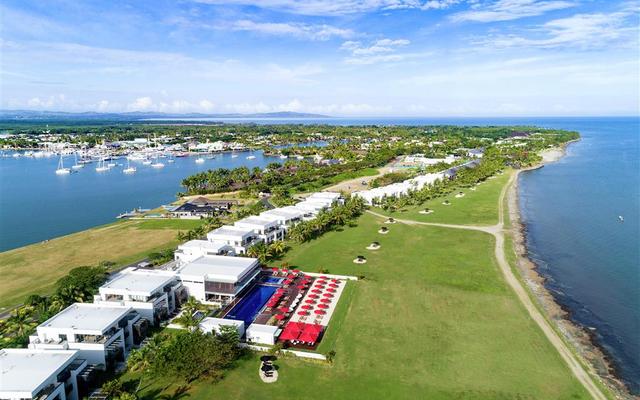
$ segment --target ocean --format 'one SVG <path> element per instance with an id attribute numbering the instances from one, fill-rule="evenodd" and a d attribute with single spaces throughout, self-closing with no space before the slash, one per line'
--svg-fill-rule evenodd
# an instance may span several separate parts
<path id="1" fill-rule="evenodd" d="M 619 375 L 636 394 L 640 392 L 640 119 L 636 117 L 605 118 L 339 118 L 315 119 L 235 119 L 229 122 L 353 125 L 369 124 L 392 125 L 454 124 L 459 125 L 530 125 L 576 130 L 582 135 L 582 140 L 569 146 L 565 157 L 558 162 L 520 175 L 519 189 L 521 210 L 527 229 L 527 246 L 558 302 L 570 311 L 574 320 L 592 331 L 597 342 L 612 359 Z M 191 158 L 178 159 L 159 171 L 139 164 L 136 175 L 126 176 L 120 170 L 97 174 L 91 165 L 75 175 L 55 176 L 56 159 L 0 158 L 0 252 L 113 221 L 116 215 L 136 207 L 152 208 L 173 201 L 184 177 L 209 168 L 247 166 L 264 166 L 273 160 L 256 152 L 256 160 L 246 160 L 246 154 L 233 159 L 227 153 L 199 165 Z"/>

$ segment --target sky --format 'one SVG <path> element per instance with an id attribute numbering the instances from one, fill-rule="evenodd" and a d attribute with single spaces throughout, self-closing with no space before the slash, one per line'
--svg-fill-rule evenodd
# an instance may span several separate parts
<path id="1" fill-rule="evenodd" d="M 0 4 L 0 109 L 119 112 L 152 111 L 171 113 L 251 113 L 285 111 L 308 112 L 336 116 L 543 116 L 638 115 L 640 106 L 640 1 L 622 0 L 264 0 L 132 0 L 94 1 L 72 0 L 3 0 Z"/>

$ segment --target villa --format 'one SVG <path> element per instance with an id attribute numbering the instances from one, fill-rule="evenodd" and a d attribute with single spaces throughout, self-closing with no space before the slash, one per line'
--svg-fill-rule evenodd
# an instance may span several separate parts
<path id="1" fill-rule="evenodd" d="M 108 282 L 99 288 L 99 294 L 94 296 L 94 304 L 115 305 L 131 307 L 150 322 L 156 325 L 170 316 L 187 297 L 186 291 L 173 272 L 132 267 L 119 272 Z"/>
<path id="2" fill-rule="evenodd" d="M 172 217 L 186 219 L 200 219 L 228 213 L 233 205 L 238 203 L 237 202 L 228 200 L 210 200 L 204 197 L 197 197 L 169 210 Z"/>
<path id="3" fill-rule="evenodd" d="M 316 192 L 307 197 L 306 200 L 318 201 L 327 202 L 330 206 L 333 202 L 343 203 L 343 200 L 341 194 L 337 192 Z"/>
<path id="4" fill-rule="evenodd" d="M 207 317 L 202 320 L 199 325 L 200 330 L 205 333 L 220 333 L 220 328 L 223 326 L 232 327 L 236 329 L 241 338 L 245 333 L 245 329 L 244 322 L 242 321 L 227 319 Z"/>
<path id="5" fill-rule="evenodd" d="M 249 229 L 256 233 L 261 240 L 267 244 L 284 239 L 285 230 L 280 225 L 277 219 L 258 216 L 251 216 L 235 222 L 234 226 L 240 228 Z"/>
<path id="6" fill-rule="evenodd" d="M 286 231 L 291 227 L 302 221 L 303 215 L 304 213 L 300 210 L 293 206 L 289 206 L 285 207 L 277 208 L 271 210 L 262 212 L 259 216 L 263 218 L 268 218 L 274 220 Z"/>
<path id="7" fill-rule="evenodd" d="M 296 204 L 294 207 L 303 213 L 302 217 L 305 221 L 313 219 L 317 216 L 320 211 L 325 210 L 330 208 L 330 205 L 325 202 L 318 202 L 306 200 Z"/>
<path id="8" fill-rule="evenodd" d="M 48 400 L 79 400 L 84 392 L 85 384 L 79 376 L 87 366 L 87 362 L 79 357 L 79 351 L 63 350 L 6 349 L 1 349 L 0 354 L 0 398 L 15 400 L 29 399 Z"/>
<path id="9" fill-rule="evenodd" d="M 178 246 L 177 250 L 174 253 L 175 260 L 181 265 L 192 261 L 203 256 L 210 255 L 223 255 L 234 256 L 235 252 L 234 247 L 224 242 L 215 242 L 207 240 L 192 240 Z"/>
<path id="10" fill-rule="evenodd" d="M 217 256 L 204 256 L 182 266 L 177 272 L 179 278 L 184 286 L 188 289 L 189 295 L 206 304 L 223 305 L 232 301 L 256 279 L 260 272 L 260 266 L 258 260 L 254 258 Z"/>
<path id="11" fill-rule="evenodd" d="M 225 225 L 212 231 L 207 234 L 207 239 L 212 242 L 216 242 L 226 244 L 232 247 L 237 254 L 245 254 L 248 248 L 253 245 L 262 241 L 258 234 L 253 229 L 242 227 Z"/>
<path id="12" fill-rule="evenodd" d="M 146 332 L 146 322 L 132 307 L 84 303 L 75 303 L 38 326 L 35 335 L 29 337 L 29 349 L 79 350 L 79 356 L 102 369 L 108 369 L 112 367 L 118 362 L 123 362 L 134 344 L 140 344 Z"/>

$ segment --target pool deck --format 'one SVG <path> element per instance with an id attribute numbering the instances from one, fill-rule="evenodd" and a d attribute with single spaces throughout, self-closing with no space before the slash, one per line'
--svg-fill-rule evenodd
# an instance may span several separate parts
<path id="1" fill-rule="evenodd" d="M 298 311 L 303 310 L 301 307 L 307 303 L 307 300 L 315 300 L 310 297 L 311 291 L 317 287 L 316 282 L 321 279 L 315 278 L 309 291 L 305 295 L 290 319 L 290 321 L 297 322 L 301 322 L 311 324 L 318 324 L 327 327 L 332 315 L 340 299 L 342 293 L 347 283 L 343 281 L 337 281 L 338 288 L 335 288 L 336 292 L 332 293 L 331 303 L 327 303 L 329 307 L 322 310 L 326 313 L 322 315 L 317 315 L 313 312 L 318 309 L 317 305 L 325 303 L 320 302 L 320 299 L 325 298 L 323 294 L 328 293 L 326 289 L 322 290 L 322 292 L 312 305 L 314 309 L 310 311 L 308 316 L 304 316 L 298 315 Z"/>

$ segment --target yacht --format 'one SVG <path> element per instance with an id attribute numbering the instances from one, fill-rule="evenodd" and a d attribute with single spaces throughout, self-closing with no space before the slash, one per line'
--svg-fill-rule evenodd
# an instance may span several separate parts
<path id="1" fill-rule="evenodd" d="M 200 157 L 199 157 L 194 161 L 199 164 L 201 163 L 204 163 L 205 162 L 204 158 Z"/>
<path id="2" fill-rule="evenodd" d="M 152 164 L 152 161 L 148 159 L 146 159 L 141 163 L 144 165 L 148 165 Z"/>
<path id="3" fill-rule="evenodd" d="M 55 172 L 56 174 L 61 175 L 69 174 L 72 171 L 68 168 L 65 168 L 63 164 L 63 158 L 61 154 L 60 159 L 58 165 L 58 167 Z"/>
<path id="4" fill-rule="evenodd" d="M 233 154 L 232 153 L 231 158 L 237 158 L 238 156 L 238 154 Z"/>
<path id="5" fill-rule="evenodd" d="M 72 167 L 72 169 L 76 170 L 84 168 L 84 164 L 82 164 L 78 162 L 77 153 L 74 153 L 75 160 L 75 164 Z"/>
<path id="6" fill-rule="evenodd" d="M 123 169 L 123 173 L 128 174 L 132 174 L 136 172 L 136 167 L 132 167 L 130 164 L 130 160 L 128 159 L 127 159 L 127 168 Z"/>
<path id="7" fill-rule="evenodd" d="M 278 157 L 281 159 L 287 159 L 288 157 L 289 156 L 283 154 Z"/>
<path id="8" fill-rule="evenodd" d="M 109 169 L 109 168 L 105 163 L 105 162 L 104 158 L 100 158 L 99 162 L 98 160 L 98 166 L 94 169 L 98 172 L 102 172 L 110 170 Z"/>
<path id="9" fill-rule="evenodd" d="M 249 160 L 257 158 L 253 155 L 249 155 L 251 156 L 247 156 L 246 159 Z"/>

